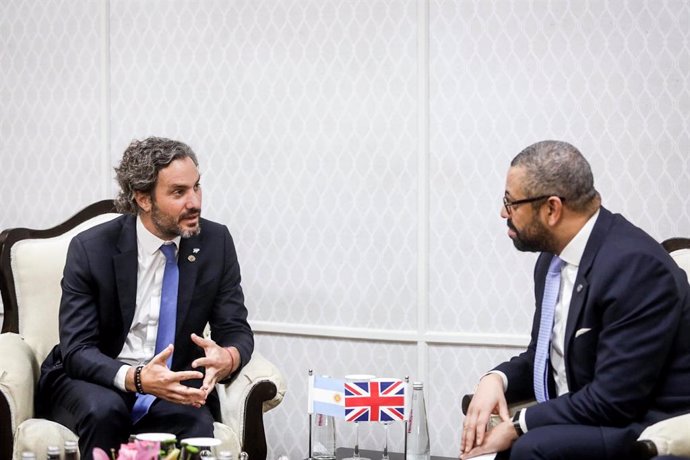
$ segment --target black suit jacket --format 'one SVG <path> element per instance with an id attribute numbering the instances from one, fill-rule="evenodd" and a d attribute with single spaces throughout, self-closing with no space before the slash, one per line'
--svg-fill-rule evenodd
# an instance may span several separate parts
<path id="1" fill-rule="evenodd" d="M 629 426 L 641 432 L 645 426 L 677 414 L 690 411 L 690 288 L 685 274 L 656 241 L 622 217 L 602 208 L 586 246 L 579 268 L 568 314 L 565 337 L 565 362 L 569 393 L 526 409 L 525 418 L 528 429 L 546 425 L 569 424 L 604 426 Z M 537 340 L 545 278 L 553 254 L 542 253 L 537 261 L 534 274 L 536 306 L 530 344 L 525 352 L 496 368 L 506 374 L 508 381 L 506 396 L 509 402 L 533 398 L 533 363 Z"/>
<path id="2" fill-rule="evenodd" d="M 122 349 L 133 320 L 136 299 L 138 263 L 137 258 L 136 217 L 132 215 L 125 215 L 87 230 L 74 237 L 69 246 L 62 282 L 62 295 L 59 317 L 59 330 L 60 342 L 43 362 L 38 394 L 49 395 L 51 382 L 65 372 L 71 379 L 79 379 L 111 387 L 116 373 L 123 363 L 116 359 Z M 233 241 L 225 226 L 201 219 L 201 234 L 190 238 L 182 238 L 178 254 L 179 280 L 175 346 L 171 368 L 176 371 L 190 369 L 193 360 L 204 355 L 203 351 L 190 340 L 191 332 L 201 336 L 207 323 L 211 325 L 212 338 L 221 346 L 236 346 L 240 353 L 242 366 L 249 361 L 253 348 L 253 334 L 247 322 L 247 311 L 240 283 L 240 270 Z"/>

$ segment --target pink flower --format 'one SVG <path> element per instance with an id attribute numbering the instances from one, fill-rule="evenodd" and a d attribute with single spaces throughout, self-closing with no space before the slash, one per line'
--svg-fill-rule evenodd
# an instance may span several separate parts
<path id="1" fill-rule="evenodd" d="M 93 449 L 92 455 L 94 460 L 111 460 L 107 453 L 102 449 L 97 447 Z"/>
<path id="2" fill-rule="evenodd" d="M 116 460 L 158 460 L 160 449 L 160 443 L 158 442 L 134 440 L 136 441 L 125 444 L 121 444 Z M 93 448 L 93 454 L 94 460 L 111 460 L 109 456 L 100 448 Z"/>

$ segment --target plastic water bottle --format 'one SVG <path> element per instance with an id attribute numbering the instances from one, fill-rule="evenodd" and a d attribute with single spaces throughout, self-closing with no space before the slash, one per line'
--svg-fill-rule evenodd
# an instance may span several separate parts
<path id="1" fill-rule="evenodd" d="M 320 460 L 336 460 L 335 452 L 336 446 L 335 421 L 334 417 L 321 414 L 314 414 L 313 419 L 312 454 L 312 458 Z"/>
<path id="2" fill-rule="evenodd" d="M 77 441 L 72 441 L 68 440 L 64 442 L 64 460 L 79 460 L 79 456 L 78 445 Z"/>
<path id="3" fill-rule="evenodd" d="M 60 448 L 57 446 L 48 446 L 47 448 L 47 452 L 46 456 L 47 460 L 60 460 L 61 455 Z"/>
<path id="4" fill-rule="evenodd" d="M 413 382 L 412 405 L 408 426 L 408 439 L 407 460 L 430 460 L 430 445 L 427 419 L 423 389 L 423 384 L 420 382 Z"/>

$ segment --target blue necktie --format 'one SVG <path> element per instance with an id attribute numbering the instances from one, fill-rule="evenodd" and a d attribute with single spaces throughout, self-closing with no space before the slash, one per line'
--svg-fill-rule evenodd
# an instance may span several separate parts
<path id="1" fill-rule="evenodd" d="M 161 298 L 158 328 L 155 350 L 155 354 L 158 354 L 170 344 L 174 342 L 176 322 L 177 306 L 177 299 L 179 279 L 179 271 L 176 260 L 176 248 L 175 244 L 165 244 L 160 247 L 161 252 L 165 255 L 166 259 L 161 292 Z M 133 423 L 137 423 L 148 411 L 156 396 L 148 394 L 144 395 L 136 393 L 137 398 L 133 407 L 131 416 Z M 172 358 L 172 354 L 165 363 L 170 367 L 171 366 Z"/>
<path id="2" fill-rule="evenodd" d="M 550 264 L 546 278 L 542 302 L 540 323 L 537 344 L 534 361 L 534 371 L 533 380 L 535 397 L 538 402 L 543 402 L 549 399 L 548 388 L 548 378 L 550 343 L 552 333 L 555 307 L 557 302 L 560 289 L 561 269 L 563 262 L 559 257 L 554 256 Z"/>

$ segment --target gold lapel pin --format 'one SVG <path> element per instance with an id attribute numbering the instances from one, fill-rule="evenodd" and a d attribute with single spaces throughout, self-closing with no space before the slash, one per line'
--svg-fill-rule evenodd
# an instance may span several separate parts
<path id="1" fill-rule="evenodd" d="M 189 262 L 195 262 L 196 258 L 194 255 L 189 255 L 187 259 L 188 259 Z"/>

